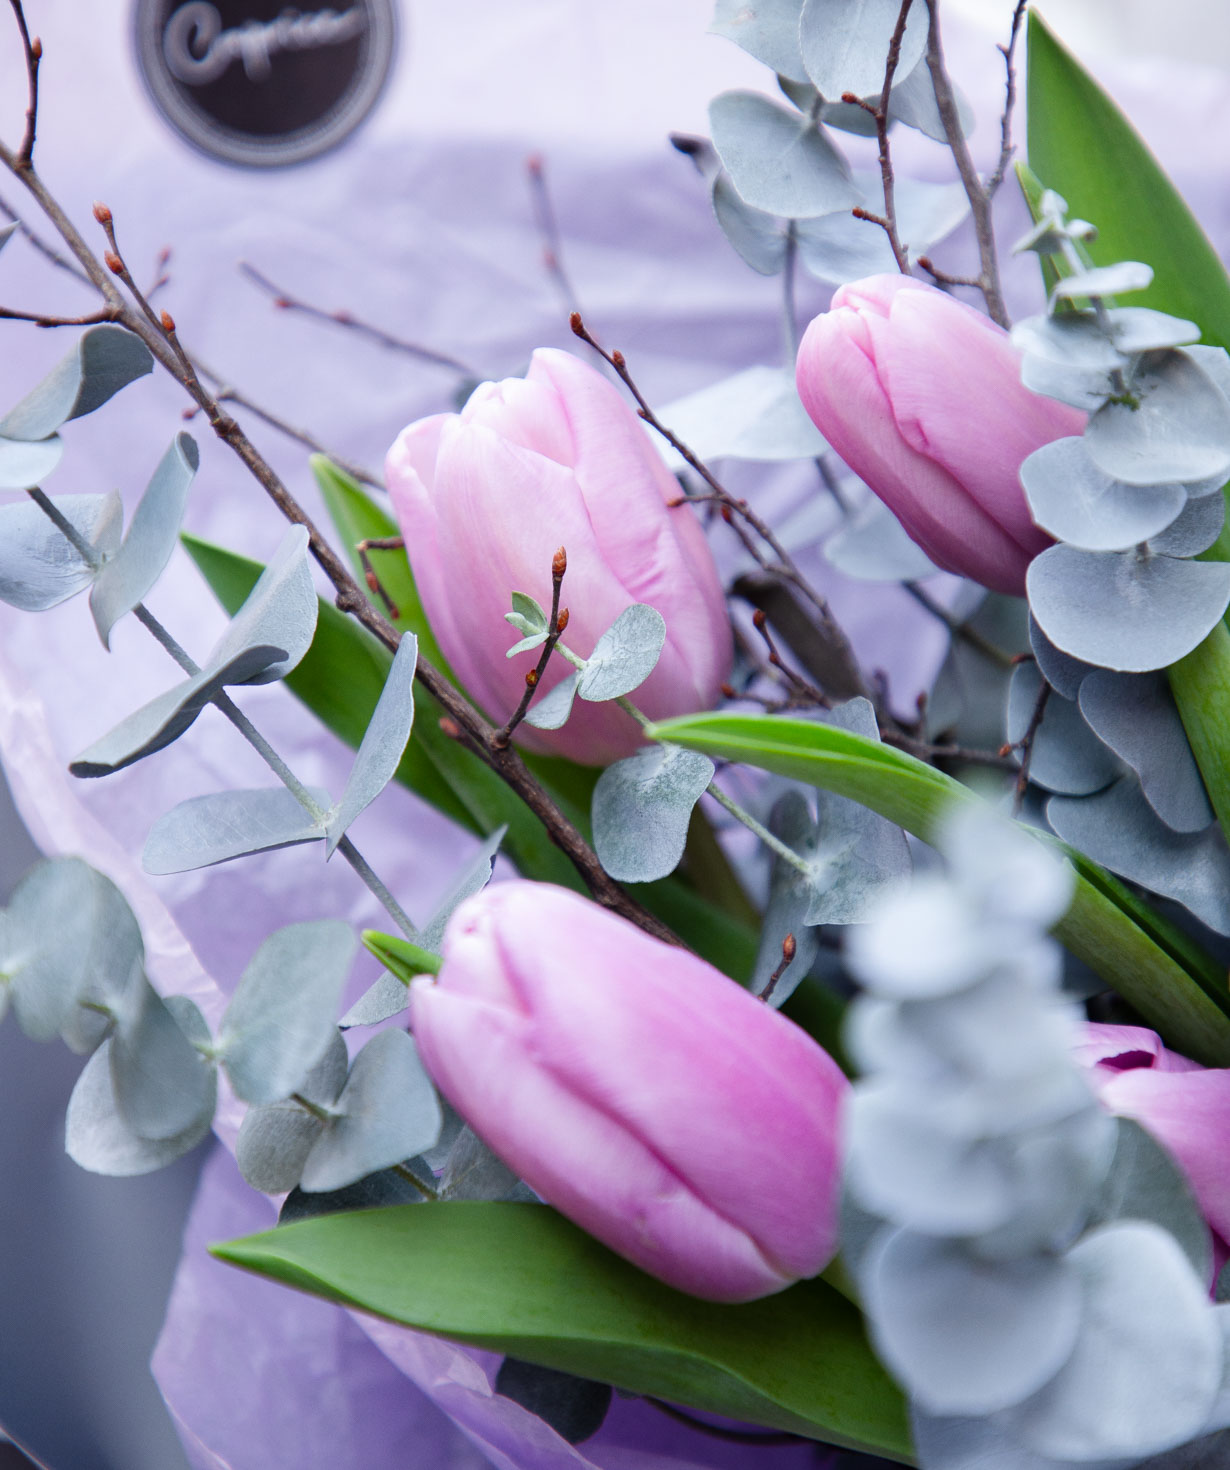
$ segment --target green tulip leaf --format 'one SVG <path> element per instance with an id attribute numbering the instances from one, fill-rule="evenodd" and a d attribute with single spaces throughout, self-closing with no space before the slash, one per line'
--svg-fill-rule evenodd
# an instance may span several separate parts
<path id="1" fill-rule="evenodd" d="M 697 1408 L 913 1463 L 903 1400 L 868 1347 L 858 1310 L 825 1281 L 816 1279 L 752 1303 L 735 1306 L 708 1303 L 666 1287 L 618 1257 L 548 1207 L 535 1204 L 452 1201 L 323 1216 L 211 1248 L 219 1258 L 311 1293 L 439 1336 Z"/>
<path id="2" fill-rule="evenodd" d="M 1074 902 L 1053 932 L 1070 951 L 1096 971 L 1179 1051 L 1212 1066 L 1230 1066 L 1230 997 L 1221 967 L 1174 927 L 1128 893 L 1121 883 L 1075 850 L 1055 844 L 1072 862 L 1077 874 Z M 719 758 L 749 764 L 854 799 L 928 842 L 952 805 L 982 800 L 961 784 L 911 756 L 836 727 L 777 715 L 699 714 L 656 724 L 650 735 Z"/>

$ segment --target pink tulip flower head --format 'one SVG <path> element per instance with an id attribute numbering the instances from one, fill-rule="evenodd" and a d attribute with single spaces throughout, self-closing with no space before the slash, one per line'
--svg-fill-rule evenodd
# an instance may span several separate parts
<path id="1" fill-rule="evenodd" d="M 1089 1069 L 1088 1079 L 1104 1106 L 1112 1113 L 1135 1120 L 1171 1153 L 1187 1177 L 1197 1201 L 1214 1234 L 1218 1260 L 1230 1253 L 1230 1070 L 1207 1068 L 1167 1049 L 1154 1031 L 1138 1027 L 1089 1023 L 1076 1054 L 1079 1061 Z"/>
<path id="2" fill-rule="evenodd" d="M 838 288 L 829 310 L 813 319 L 802 340 L 797 361 L 797 386 L 803 405 L 830 445 L 896 515 L 907 532 L 938 566 L 971 578 L 996 591 L 1024 596 L 1027 564 L 1052 541 L 1033 524 L 1019 478 L 1019 466 L 1033 451 L 1055 439 L 1083 432 L 1085 414 L 1026 389 L 1020 381 L 1020 357 L 1005 331 L 977 310 L 914 278 L 899 274 L 875 276 Z"/>
<path id="3" fill-rule="evenodd" d="M 732 639 L 719 578 L 701 527 L 689 507 L 669 505 L 681 492 L 636 415 L 611 383 L 568 352 L 536 350 L 526 377 L 479 385 L 460 414 L 437 415 L 409 425 L 394 443 L 385 464 L 389 486 L 428 621 L 455 673 L 492 720 L 501 725 L 518 705 L 538 650 L 507 659 L 506 652 L 518 636 L 504 619 L 514 591 L 528 593 L 549 609 L 553 553 L 562 545 L 568 554 L 561 601 L 570 614 L 565 641 L 577 654 L 588 657 L 601 634 L 627 606 L 640 602 L 654 606 L 666 622 L 666 643 L 656 669 L 634 695 L 637 706 L 654 719 L 711 707 L 731 666 Z M 642 743 L 639 727 L 618 705 L 577 703 L 567 725 L 551 733 L 520 727 L 525 744 L 588 764 L 605 764 L 630 754 Z M 572 670 L 557 654 L 540 680 L 539 699 Z"/>
<path id="4" fill-rule="evenodd" d="M 445 935 L 443 968 L 434 982 L 424 977 L 411 985 L 412 1024 L 422 1059 L 443 1093 L 492 1149 L 546 1201 L 635 1265 L 682 1291 L 717 1301 L 737 1302 L 767 1295 L 820 1271 L 837 1250 L 840 1114 L 848 1083 L 831 1057 L 798 1027 L 690 952 L 664 944 L 572 892 L 548 885 L 514 882 L 495 885 L 458 908 Z"/>

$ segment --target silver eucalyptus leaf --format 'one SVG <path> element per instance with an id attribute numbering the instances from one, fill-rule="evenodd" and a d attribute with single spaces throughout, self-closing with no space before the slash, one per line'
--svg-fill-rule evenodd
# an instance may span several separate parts
<path id="1" fill-rule="evenodd" d="M 1162 348 L 1185 346 L 1199 342 L 1201 330 L 1197 324 L 1150 308 L 1138 307 L 1122 307 L 1107 311 L 1105 319 L 1116 347 L 1126 355 Z"/>
<path id="2" fill-rule="evenodd" d="M 1123 261 L 1102 267 L 1095 267 L 1069 275 L 1058 282 L 1052 292 L 1053 298 L 1070 301 L 1083 298 L 1106 297 L 1146 289 L 1152 282 L 1154 272 L 1148 264 L 1135 261 Z"/>
<path id="3" fill-rule="evenodd" d="M 96 573 L 51 519 L 34 502 L 24 501 L 0 507 L 0 599 L 23 611 L 44 611 L 90 586 Z M 53 504 L 102 559 L 118 547 L 122 525 L 122 504 L 117 493 L 102 495 L 52 497 Z"/>
<path id="4" fill-rule="evenodd" d="M 896 264 L 885 231 L 873 222 L 857 218 L 847 211 L 801 222 L 797 227 L 799 257 L 810 273 L 834 286 L 857 280 L 868 275 L 896 271 Z M 900 238 L 914 254 L 924 253 L 949 235 L 969 214 L 968 198 L 960 184 L 937 184 L 903 178 L 897 181 L 894 196 Z M 871 212 L 883 212 L 883 186 L 878 174 L 856 169 L 852 175 L 857 187 L 865 194 Z"/>
<path id="5" fill-rule="evenodd" d="M 299 1183 L 304 1192 L 321 1192 L 342 1188 L 365 1176 L 422 1153 L 437 1141 L 443 1120 L 440 1102 L 409 1034 L 391 1028 L 375 1035 L 357 1056 L 330 1119 L 308 1154 Z"/>
<path id="6" fill-rule="evenodd" d="M 1181 904 L 1217 933 L 1230 935 L 1230 852 L 1216 824 L 1196 833 L 1176 833 L 1157 815 L 1134 780 L 1125 779 L 1092 797 L 1081 799 L 1054 797 L 1047 804 L 1047 821 L 1062 839 L 1118 875 Z"/>
<path id="7" fill-rule="evenodd" d="M 1126 672 L 1143 672 L 1168 666 L 1195 648 L 1220 621 L 1230 602 L 1230 563 L 1192 561 L 1137 552 L 1095 553 L 1059 545 L 1046 550 L 1033 560 L 1026 575 L 1030 610 L 1046 636 L 1059 649 L 1086 662 Z"/>
<path id="8" fill-rule="evenodd" d="M 838 98 L 848 92 L 864 98 L 879 95 L 883 89 L 887 54 L 901 8 L 901 0 L 806 0 L 801 13 L 799 33 L 802 58 L 809 78 L 825 97 Z M 899 49 L 898 70 L 903 78 L 909 74 L 922 58 L 927 39 L 927 9 L 921 0 L 914 0 Z"/>
<path id="9" fill-rule="evenodd" d="M 596 852 L 606 872 L 621 882 L 647 882 L 664 877 L 675 870 L 683 855 L 692 811 L 714 777 L 714 763 L 703 754 L 664 744 L 655 744 L 604 769 L 594 789 L 591 814 Z"/>
<path id="10" fill-rule="evenodd" d="M 545 694 L 531 704 L 524 718 L 525 723 L 535 728 L 546 730 L 560 729 L 570 716 L 578 688 L 580 675 L 574 672 L 567 675 Z"/>
<path id="11" fill-rule="evenodd" d="M 243 682 L 257 684 L 278 681 L 295 668 L 310 647 L 315 630 L 319 603 L 311 579 L 309 560 L 309 537 L 306 528 L 297 524 L 288 530 L 274 555 L 203 667 L 207 670 L 219 668 L 247 650 L 267 645 L 285 650 L 281 659 L 248 676 Z"/>
<path id="12" fill-rule="evenodd" d="M 1089 795 L 1109 785 L 1123 769 L 1113 754 L 1086 723 L 1076 703 L 1051 690 L 1033 737 L 1029 767 L 1029 779 L 1049 792 L 1075 796 Z M 1006 720 L 1006 739 L 1016 747 L 1024 739 L 1033 719 L 1044 681 L 1036 663 L 1022 663 L 1014 670 L 1009 687 Z"/>
<path id="13" fill-rule="evenodd" d="M 929 68 L 924 57 L 907 72 L 899 71 L 895 74 L 889 100 L 889 119 L 918 130 L 937 142 L 947 144 L 947 132 L 935 96 L 934 87 Z M 973 130 L 976 120 L 972 105 L 955 83 L 953 89 L 958 121 L 962 136 L 968 136 Z M 916 10 L 924 8 L 916 2 Z"/>
<path id="14" fill-rule="evenodd" d="M 799 48 L 799 22 L 802 0 L 757 0 L 750 4 L 745 0 L 717 0 L 714 16 L 708 32 L 727 38 L 780 75 L 796 82 L 806 82 L 806 75 Z"/>
<path id="15" fill-rule="evenodd" d="M 117 1109 L 126 1126 L 140 1137 L 153 1140 L 179 1137 L 198 1120 L 214 1087 L 214 1068 L 187 1038 L 173 1012 L 143 976 L 138 983 L 130 986 L 111 1038 L 109 1047 L 113 1092 Z"/>
<path id="16" fill-rule="evenodd" d="M 792 371 L 755 365 L 676 401 L 657 411 L 659 419 L 704 462 L 726 458 L 760 461 L 781 461 L 814 457 L 825 452 L 827 445 L 801 406 Z M 683 468 L 684 460 L 673 450 L 665 456 L 673 469 Z"/>
<path id="17" fill-rule="evenodd" d="M 646 604 L 634 604 L 624 609 L 600 637 L 579 676 L 577 693 L 583 700 L 601 702 L 628 695 L 647 679 L 657 665 L 666 637 L 665 620 L 656 609 Z"/>
<path id="18" fill-rule="evenodd" d="M 752 207 L 786 219 L 809 218 L 856 206 L 862 201 L 845 161 L 821 128 L 800 115 L 755 92 L 736 91 L 719 94 L 710 104 L 709 119 L 714 145 L 739 197 Z"/>
<path id="19" fill-rule="evenodd" d="M 1173 480 L 1185 483 L 1230 476 L 1230 402 L 1190 352 L 1180 348 L 1143 353 L 1129 384 L 1131 401 L 1110 401 L 1092 415 L 1083 438 L 1091 460 L 1108 475 L 1130 483 L 1147 485 Z"/>
<path id="20" fill-rule="evenodd" d="M 1059 314 L 1042 314 L 1023 319 L 1012 326 L 1011 337 L 1014 344 L 1023 355 L 1032 355 L 1073 367 L 1106 373 L 1127 367 L 1125 353 L 1107 333 L 1098 317 L 1092 311 L 1066 311 Z"/>
<path id="21" fill-rule="evenodd" d="M 55 470 L 62 456 L 64 447 L 63 441 L 58 433 L 34 442 L 0 437 L 0 490 L 20 490 L 39 485 Z"/>
<path id="22" fill-rule="evenodd" d="M 1202 832 L 1215 817 L 1166 677 L 1163 673 L 1131 675 L 1100 671 L 1090 674 L 1080 687 L 1081 713 L 1100 738 L 1137 773 L 1145 799 L 1166 825 L 1178 832 Z"/>
<path id="23" fill-rule="evenodd" d="M 537 1198 L 469 1127 L 464 1127 L 456 1138 L 447 1156 L 441 1181 L 441 1196 L 450 1199 L 522 1202 L 532 1202 Z"/>
<path id="24" fill-rule="evenodd" d="M 414 682 L 417 663 L 417 637 L 408 631 L 402 637 L 353 764 L 339 805 L 328 819 L 325 856 L 330 858 L 352 823 L 371 803 L 395 775 L 410 737 L 414 718 Z"/>
<path id="25" fill-rule="evenodd" d="M 337 920 L 319 920 L 287 926 L 265 940 L 245 970 L 224 1017 L 215 1047 L 237 1096 L 251 1103 L 270 1103 L 284 1099 L 296 1090 L 330 1045 L 335 1031 L 337 1005 L 354 956 L 355 940 L 349 925 Z"/>
<path id="26" fill-rule="evenodd" d="M 1097 667 L 1074 658 L 1052 645 L 1031 615 L 1029 622 L 1029 634 L 1030 646 L 1041 673 L 1056 691 L 1066 699 L 1077 700 L 1082 681 Z"/>
<path id="27" fill-rule="evenodd" d="M 0 421 L 0 436 L 13 439 L 45 440 L 66 422 L 95 410 L 126 385 L 153 370 L 153 357 L 144 343 L 130 331 L 113 323 L 88 327 L 71 350 L 42 382 Z"/>
<path id="28" fill-rule="evenodd" d="M 324 838 L 324 823 L 314 820 L 290 791 L 283 787 L 213 793 L 184 801 L 154 822 L 142 855 L 142 865 L 147 873 L 159 875 L 190 871 L 240 857 Z M 309 793 L 322 812 L 327 812 L 332 802 L 328 792 L 320 788 L 309 788 Z"/>
<path id="29" fill-rule="evenodd" d="M 765 910 L 757 956 L 749 988 L 754 995 L 763 996 L 772 976 L 782 967 L 784 941 L 788 935 L 794 938 L 795 954 L 774 984 L 767 1003 L 778 1008 L 786 1002 L 810 972 L 819 952 L 819 934 L 806 920 L 812 901 L 811 887 L 797 869 L 775 853 L 771 858 L 768 905 Z M 806 795 L 799 788 L 791 788 L 774 803 L 768 824 L 771 831 L 793 850 L 801 852 L 816 835 L 816 818 Z"/>
<path id="30" fill-rule="evenodd" d="M 719 169 L 712 179 L 711 200 L 715 216 L 729 243 L 746 263 L 759 274 L 769 276 L 780 273 L 786 262 L 788 246 L 784 222 L 774 215 L 747 205 L 738 194 L 725 171 Z"/>
<path id="31" fill-rule="evenodd" d="M 423 929 L 420 942 L 424 948 L 439 953 L 445 929 L 453 913 L 460 904 L 483 889 L 491 878 L 494 862 L 507 831 L 506 823 L 486 838 L 475 853 L 464 865 L 441 900 L 431 918 Z"/>
<path id="32" fill-rule="evenodd" d="M 342 1017 L 338 1025 L 344 1030 L 359 1026 L 375 1025 L 405 1011 L 409 1004 L 409 992 L 406 984 L 386 969 Z"/>
<path id="33" fill-rule="evenodd" d="M 282 1194 L 296 1187 L 309 1153 L 325 1127 L 324 1121 L 299 1103 L 287 1100 L 248 1108 L 236 1139 L 235 1156 L 244 1179 L 254 1188 L 269 1194 Z M 325 1111 L 333 1107 L 346 1081 L 350 1061 L 340 1032 L 336 1032 L 325 1053 L 308 1074 L 298 1090 L 305 1099 Z"/>
<path id="34" fill-rule="evenodd" d="M 1051 535 L 1079 549 L 1089 551 L 1125 551 L 1163 532 L 1177 520 L 1188 504 L 1184 487 L 1176 482 L 1145 486 L 1123 483 L 1103 473 L 1090 460 L 1080 436 L 1057 439 L 1030 454 L 1020 467 L 1020 477 L 1034 522 Z"/>
<path id="35" fill-rule="evenodd" d="M 74 1088 L 67 1108 L 65 1145 L 67 1154 L 81 1167 L 99 1174 L 127 1177 L 148 1173 L 166 1166 L 195 1147 L 209 1132 L 216 1104 L 216 1074 L 210 1069 L 206 1097 L 199 1117 L 181 1135 L 157 1141 L 140 1137 L 125 1124 L 115 1104 L 110 1056 L 111 1041 L 104 1041 L 89 1059 Z M 210 1039 L 208 1027 L 193 1003 L 187 997 L 171 996 L 166 1002 L 192 1045 L 206 1047 Z"/>
<path id="36" fill-rule="evenodd" d="M 190 434 L 179 432 L 155 471 L 138 506 L 119 550 L 105 561 L 90 592 L 90 608 L 103 646 L 109 649 L 109 637 L 113 625 L 140 603 L 161 576 L 176 545 L 188 493 L 199 465 L 199 449 Z"/>
<path id="37" fill-rule="evenodd" d="M 1192 557 L 1208 549 L 1217 541 L 1225 523 L 1226 509 L 1224 498 L 1219 495 L 1205 495 L 1197 498 L 1190 498 L 1185 508 L 1165 530 L 1148 538 L 1150 550 L 1155 553 L 1178 557 Z"/>

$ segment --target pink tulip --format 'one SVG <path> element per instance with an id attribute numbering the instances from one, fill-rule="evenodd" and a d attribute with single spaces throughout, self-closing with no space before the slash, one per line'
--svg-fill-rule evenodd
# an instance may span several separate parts
<path id="1" fill-rule="evenodd" d="M 504 619 L 514 591 L 526 592 L 550 608 L 552 553 L 563 544 L 569 560 L 561 601 L 571 612 L 565 640 L 576 653 L 588 657 L 600 635 L 628 605 L 642 601 L 656 608 L 666 621 L 666 644 L 656 669 L 634 695 L 638 707 L 655 720 L 710 707 L 716 702 L 732 656 L 731 632 L 718 575 L 701 527 L 688 506 L 668 507 L 681 493 L 642 425 L 613 385 L 578 359 L 558 349 L 536 350 L 525 378 L 480 385 L 459 414 L 438 415 L 413 423 L 399 435 L 385 462 L 388 481 L 427 618 L 457 676 L 493 721 L 502 724 L 517 706 L 539 652 L 504 657 L 518 636 Z M 578 703 L 567 725 L 555 732 L 518 731 L 526 744 L 589 764 L 605 764 L 628 755 L 642 743 L 638 726 L 618 705 Z M 572 670 L 557 654 L 540 682 L 544 694 Z"/>
<path id="2" fill-rule="evenodd" d="M 1186 1175 L 1202 1211 L 1220 1243 L 1219 1257 L 1230 1242 L 1230 1069 L 1209 1069 L 1165 1048 L 1156 1033 L 1140 1027 L 1089 1024 L 1076 1056 L 1089 1070 L 1089 1080 L 1104 1106 L 1111 1112 L 1137 1121 L 1171 1153 Z"/>
<path id="3" fill-rule="evenodd" d="M 547 885 L 512 882 L 495 885 L 458 908 L 445 935 L 443 968 L 434 983 L 425 977 L 411 985 L 412 1026 L 424 1063 L 446 1097 L 500 1157 L 544 1199 L 626 1259 L 683 1292 L 734 1303 L 770 1294 L 820 1271 L 836 1251 L 841 1108 L 848 1084 L 831 1057 L 798 1027 L 691 953 L 665 945 L 574 893 Z"/>
<path id="4" fill-rule="evenodd" d="M 1020 382 L 1020 357 L 1004 330 L 973 308 L 914 278 L 898 274 L 874 276 L 839 288 L 828 311 L 813 319 L 802 340 L 797 360 L 797 386 L 803 405 L 830 445 L 898 517 L 906 531 L 936 564 L 1000 592 L 1024 596 L 1027 564 L 1052 541 L 1033 524 L 1019 479 L 1019 466 L 1030 453 L 1055 439 L 1082 433 L 1086 417 L 1079 411 L 1029 391 Z"/>

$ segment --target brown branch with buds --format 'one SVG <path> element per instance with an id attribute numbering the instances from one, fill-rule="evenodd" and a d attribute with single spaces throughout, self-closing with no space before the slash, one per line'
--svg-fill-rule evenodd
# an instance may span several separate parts
<path id="1" fill-rule="evenodd" d="M 551 609 L 548 620 L 548 632 L 536 666 L 527 672 L 525 678 L 525 689 L 517 708 L 506 724 L 494 737 L 495 746 L 501 750 L 507 747 L 512 735 L 524 718 L 557 643 L 568 625 L 569 613 L 567 608 L 559 609 L 562 582 L 567 566 L 566 549 L 562 546 L 555 552 L 552 563 L 552 594 Z"/>
<path id="2" fill-rule="evenodd" d="M 102 205 L 96 214 L 107 233 L 106 263 L 96 255 L 27 158 L 0 141 L 0 162 L 23 184 L 102 299 L 112 319 L 133 332 L 206 417 L 216 436 L 233 451 L 288 521 L 306 527 L 312 554 L 335 589 L 337 607 L 355 618 L 391 653 L 400 643 L 399 632 L 370 604 L 344 563 L 241 428 L 204 384 L 179 342 L 169 313 L 156 313 L 136 285 L 119 249 L 109 209 Z M 535 815 L 575 867 L 597 901 L 659 938 L 677 944 L 675 936 L 606 874 L 588 842 L 532 774 L 515 749 L 498 747 L 493 728 L 421 654 L 415 676 L 434 698 L 465 744 L 496 772 Z"/>

